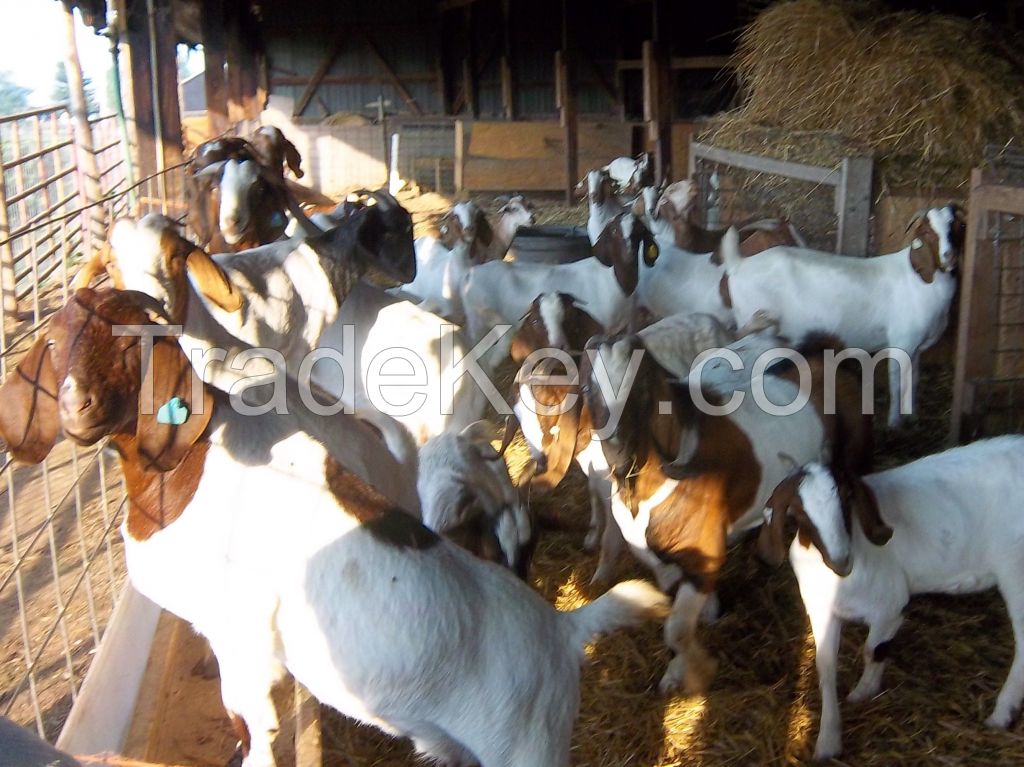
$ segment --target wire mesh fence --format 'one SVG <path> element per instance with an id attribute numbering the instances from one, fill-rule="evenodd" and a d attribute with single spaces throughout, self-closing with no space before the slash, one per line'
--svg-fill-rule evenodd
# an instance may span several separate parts
<path id="1" fill-rule="evenodd" d="M 121 541 L 117 529 L 125 501 L 116 459 L 101 445 L 82 449 L 63 440 L 38 467 L 12 463 L 6 451 L 0 466 L 0 714 L 35 729 L 45 738 L 55 741 L 77 696 L 126 579 Z M 177 217 L 183 213 L 183 166 L 131 185 L 128 159 L 115 118 L 99 117 L 90 124 L 100 200 L 85 200 L 84 151 L 75 143 L 70 115 L 62 105 L 0 118 L 0 192 L 0 282 L 5 298 L 0 304 L 0 375 L 6 376 L 68 296 L 69 281 L 78 265 L 103 243 L 93 223 L 129 212 L 158 210 Z"/>

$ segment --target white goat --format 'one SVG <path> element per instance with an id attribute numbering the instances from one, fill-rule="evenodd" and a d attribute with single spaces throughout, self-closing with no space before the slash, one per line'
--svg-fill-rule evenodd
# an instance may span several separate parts
<path id="1" fill-rule="evenodd" d="M 711 254 L 695 254 L 665 243 L 662 238 L 658 261 L 651 267 L 641 271 L 636 297 L 639 305 L 662 317 L 683 313 L 696 313 L 709 314 L 729 326 L 733 326 L 733 311 L 723 302 L 720 286 L 725 273 L 724 268 L 712 262 Z"/>
<path id="2" fill-rule="evenodd" d="M 872 352 L 894 348 L 909 355 L 910 371 L 890 358 L 889 368 L 890 390 L 889 426 L 898 426 L 904 412 L 912 412 L 921 352 L 941 338 L 957 283 L 952 273 L 963 238 L 963 214 L 953 205 L 922 213 L 910 223 L 913 228 L 911 244 L 895 253 L 869 258 L 840 257 L 829 253 L 789 247 L 776 247 L 748 258 L 740 258 L 736 231 L 731 229 L 723 239 L 721 251 L 727 275 L 723 288 L 738 326 L 747 322 L 759 310 L 778 320 L 780 333 L 797 342 L 812 330 L 833 333 L 847 346 Z"/>
<path id="3" fill-rule="evenodd" d="M 646 271 L 659 255 L 651 233 L 631 212 L 610 220 L 594 247 L 595 257 L 566 264 L 547 264 L 520 262 L 493 262 L 472 268 L 464 283 L 463 302 L 468 318 L 467 327 L 471 340 L 479 340 L 487 332 L 486 321 L 493 318 L 517 326 L 535 298 L 555 286 L 563 286 L 584 305 L 592 316 L 605 327 L 615 327 L 625 321 L 631 310 L 630 296 L 636 288 L 640 270 Z"/>
<path id="4" fill-rule="evenodd" d="M 439 221 L 440 239 L 427 235 L 417 238 L 415 243 L 417 267 L 416 277 L 412 282 L 397 289 L 395 293 L 419 299 L 422 308 L 461 324 L 465 320 L 461 298 L 461 285 L 468 271 L 475 265 L 504 258 L 517 229 L 532 224 L 534 220 L 532 205 L 521 195 L 513 195 L 500 209 L 497 223 L 492 231 L 483 212 L 472 202 L 459 202 Z"/>
<path id="5" fill-rule="evenodd" d="M 186 357 L 174 339 L 156 339 L 148 375 L 161 406 L 156 415 L 141 396 L 142 353 L 137 338 L 113 335 L 113 324 L 146 324 L 146 315 L 136 296 L 120 291 L 81 290 L 53 318 L 20 367 L 0 388 L 0 434 L 19 460 L 43 460 L 62 429 L 80 444 L 93 444 L 108 434 L 121 459 L 130 501 L 123 531 L 128 572 L 139 591 L 189 622 L 209 640 L 219 662 L 223 700 L 246 751 L 243 767 L 273 766 L 272 741 L 279 727 L 270 688 L 288 670 L 320 700 L 350 717 L 413 740 L 418 752 L 445 765 L 480 764 L 484 767 L 567 767 L 579 698 L 579 670 L 585 643 L 598 634 L 663 612 L 665 600 L 644 582 L 626 582 L 580 610 L 559 612 L 506 570 L 481 562 L 402 512 L 394 492 L 411 484 L 368 429 L 345 414 L 327 418 L 309 412 L 298 395 L 289 400 L 289 414 L 241 415 L 200 385 L 200 401 Z M 32 385 L 41 372 L 53 389 Z M 173 405 L 170 422 L 159 415 Z"/>
<path id="6" fill-rule="evenodd" d="M 841 750 L 841 728 L 836 673 L 842 623 L 850 619 L 865 622 L 869 628 L 864 650 L 865 671 L 847 699 L 855 703 L 871 699 L 880 692 L 886 655 L 911 595 L 923 593 L 965 594 L 997 586 L 1005 601 L 1014 632 L 1016 654 L 987 725 L 1004 730 L 1018 715 L 1024 691 L 1024 517 L 1015 505 L 1024 493 L 1024 437 L 1008 436 L 974 443 L 859 479 L 837 476 L 820 464 L 809 464 L 778 486 L 766 509 L 765 550 L 778 562 L 786 555 L 781 531 L 787 518 L 795 518 L 800 534 L 789 547 L 789 555 L 813 631 L 822 704 L 821 721 L 814 755 L 817 760 L 837 756 Z"/>
<path id="7" fill-rule="evenodd" d="M 428 441 L 420 451 L 420 470 L 417 485 L 421 503 L 423 524 L 483 558 L 501 563 L 525 577 L 528 564 L 527 555 L 533 532 L 525 499 L 511 482 L 504 459 L 490 443 L 490 423 L 480 420 L 458 433 L 447 432 Z"/>
<path id="8" fill-rule="evenodd" d="M 628 195 L 636 194 L 642 187 L 650 185 L 654 182 L 654 175 L 653 160 L 650 153 L 644 152 L 635 158 L 625 157 L 619 157 L 613 160 L 601 170 L 607 173 L 616 185 L 616 193 Z"/>

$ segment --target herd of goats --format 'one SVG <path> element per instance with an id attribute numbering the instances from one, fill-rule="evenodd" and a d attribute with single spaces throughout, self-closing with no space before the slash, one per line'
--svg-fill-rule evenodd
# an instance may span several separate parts
<path id="1" fill-rule="evenodd" d="M 106 439 L 119 456 L 130 502 L 121 534 L 134 587 L 206 636 L 219 663 L 222 694 L 247 767 L 271 766 L 278 721 L 269 691 L 287 670 L 320 700 L 351 717 L 412 740 L 418 753 L 450 767 L 568 767 L 584 645 L 600 633 L 659 618 L 672 658 L 660 682 L 661 694 L 705 692 L 718 664 L 698 639 L 699 624 L 717 617 L 716 585 L 730 543 L 759 527 L 759 556 L 778 566 L 789 556 L 813 632 L 822 704 L 815 759 L 842 752 L 836 669 L 842 621 L 867 623 L 863 674 L 848 699 L 862 702 L 880 693 L 887 650 L 911 594 L 1000 588 L 1013 624 L 1017 654 L 987 724 L 1002 729 L 1014 722 L 1024 696 L 1024 518 L 1006 501 L 1024 496 L 1024 438 L 1011 436 L 982 441 L 872 474 L 871 371 L 842 353 L 901 350 L 908 365 L 890 363 L 890 429 L 911 409 L 919 355 L 945 331 L 964 234 L 964 214 L 954 204 L 921 212 L 908 226 L 906 248 L 867 259 L 810 251 L 789 221 L 768 218 L 718 232 L 695 225 L 693 183 L 655 184 L 648 159 L 619 158 L 583 180 L 592 256 L 568 263 L 527 261 L 508 254 L 519 227 L 534 223 L 533 206 L 519 194 L 505 198 L 494 225 L 473 202 L 456 203 L 431 235 L 414 240 L 412 217 L 387 191 L 365 192 L 338 205 L 285 175 L 302 176 L 300 155 L 277 128 L 261 128 L 248 140 L 224 137 L 198 147 L 188 174 L 190 240 L 172 220 L 155 214 L 115 222 L 107 246 L 81 267 L 70 298 L 0 388 L 0 434 L 15 459 L 39 463 L 61 435 L 82 446 Z M 539 532 L 528 498 L 558 486 L 575 461 L 588 479 L 591 524 L 583 547 L 600 552 L 594 584 L 610 585 L 623 548 L 649 568 L 656 584 L 625 580 L 578 610 L 559 612 L 528 586 L 529 557 Z M 373 391 L 384 356 L 399 346 L 427 384 L 414 408 Z M 531 462 L 516 486 L 509 477 L 504 450 L 518 428 L 529 446 Z M 510 357 L 519 368 L 510 392 L 495 392 L 490 376 Z M 510 414 L 502 448 L 486 415 L 498 397 Z M 470 360 L 483 376 L 469 375 L 457 362 Z"/>

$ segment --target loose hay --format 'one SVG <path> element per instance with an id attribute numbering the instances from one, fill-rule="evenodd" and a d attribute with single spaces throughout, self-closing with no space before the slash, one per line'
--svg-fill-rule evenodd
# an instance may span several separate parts
<path id="1" fill-rule="evenodd" d="M 831 166 L 850 153 L 875 153 L 877 175 L 891 187 L 957 186 L 966 180 L 970 169 L 981 162 L 985 145 L 1014 142 L 1024 126 L 1024 65 L 1018 41 L 981 20 L 912 12 L 889 13 L 877 3 L 795 0 L 770 6 L 743 31 L 733 64 L 745 99 L 741 108 L 716 119 L 702 138 L 724 148 L 760 152 L 785 159 Z"/>

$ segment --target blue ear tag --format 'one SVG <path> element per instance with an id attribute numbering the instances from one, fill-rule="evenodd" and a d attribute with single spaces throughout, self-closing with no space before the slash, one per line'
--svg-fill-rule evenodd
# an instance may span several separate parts
<path id="1" fill-rule="evenodd" d="M 179 397 L 175 396 L 170 399 L 159 408 L 157 412 L 157 422 L 161 424 L 172 425 L 178 426 L 184 424 L 187 420 L 190 414 L 187 406 Z"/>
<path id="2" fill-rule="evenodd" d="M 272 225 L 277 226 L 283 225 L 287 223 L 285 216 L 281 211 L 275 211 L 271 217 L 271 221 Z"/>

